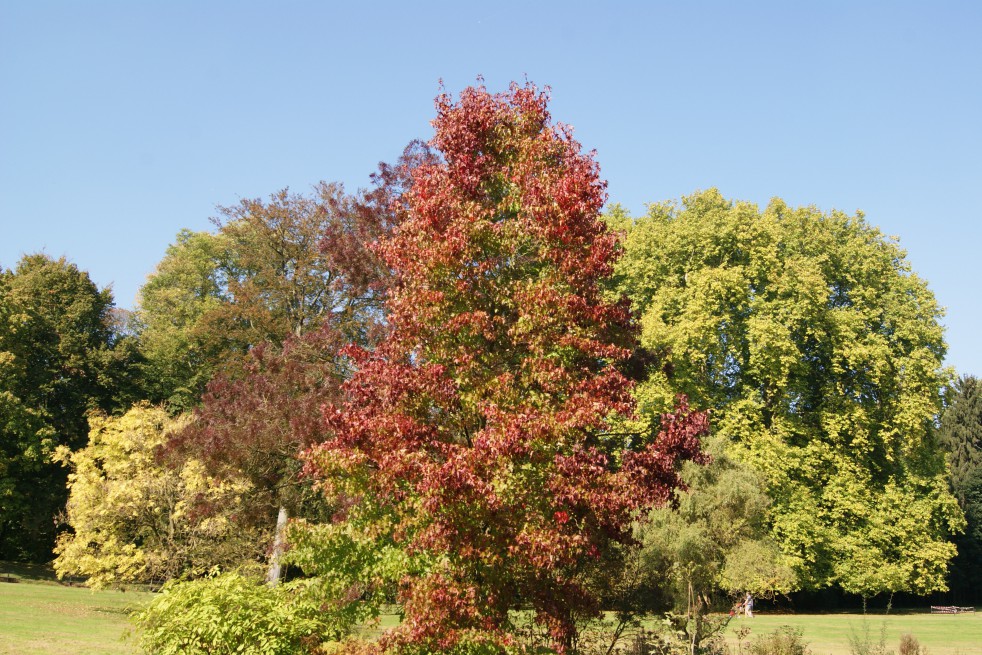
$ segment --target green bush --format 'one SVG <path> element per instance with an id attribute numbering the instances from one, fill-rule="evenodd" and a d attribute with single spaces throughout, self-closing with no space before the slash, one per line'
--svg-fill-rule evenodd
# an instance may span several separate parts
<path id="1" fill-rule="evenodd" d="M 338 624 L 333 614 L 324 611 L 312 588 L 314 581 L 297 581 L 271 587 L 237 573 L 227 573 L 191 581 L 172 581 L 166 584 L 161 593 L 146 609 L 135 616 L 142 629 L 140 645 L 150 655 L 200 655 L 222 653 L 239 653 L 243 655 L 284 655 L 316 653 L 322 641 L 339 639 L 351 627 Z"/>

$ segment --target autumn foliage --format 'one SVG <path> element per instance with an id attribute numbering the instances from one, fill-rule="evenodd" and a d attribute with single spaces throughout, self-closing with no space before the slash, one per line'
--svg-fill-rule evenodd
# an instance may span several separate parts
<path id="1" fill-rule="evenodd" d="M 259 517 L 242 517 L 273 524 L 278 506 L 287 506 L 292 514 L 298 513 L 303 488 L 297 454 L 313 443 L 320 432 L 320 407 L 336 399 L 344 372 L 336 354 L 344 341 L 340 332 L 326 323 L 314 331 L 288 339 L 282 347 L 264 343 L 252 349 L 238 376 L 218 375 L 210 382 L 192 421 L 171 436 L 162 454 L 168 459 L 179 462 L 189 456 L 202 460 L 211 475 L 221 479 L 240 477 L 247 479 L 252 485 L 251 505 Z"/>
<path id="2" fill-rule="evenodd" d="M 634 413 L 630 382 L 619 371 L 635 341 L 629 306 L 605 299 L 597 282 L 609 276 L 619 246 L 598 215 L 607 195 L 592 155 L 583 153 L 568 127 L 551 122 L 546 95 L 527 83 L 493 95 L 481 87 L 465 89 L 457 102 L 447 95 L 438 96 L 433 147 L 441 158 L 415 167 L 405 192 L 393 202 L 400 214 L 396 230 L 376 247 L 395 279 L 386 301 L 389 334 L 374 351 L 352 346 L 344 351 L 356 371 L 343 387 L 343 400 L 325 409 L 326 439 L 307 453 L 308 469 L 336 502 L 349 508 L 335 520 L 371 522 L 370 532 L 401 547 L 409 558 L 398 591 L 407 618 L 381 640 L 378 648 L 410 652 L 519 649 L 508 610 L 529 606 L 557 652 L 569 652 L 576 640 L 576 620 L 599 611 L 593 594 L 583 582 L 585 568 L 630 538 L 631 521 L 638 511 L 666 502 L 680 482 L 676 470 L 682 459 L 701 459 L 697 437 L 706 430 L 705 416 L 682 407 L 664 419 L 660 434 L 624 440 L 610 435 L 609 420 Z"/>

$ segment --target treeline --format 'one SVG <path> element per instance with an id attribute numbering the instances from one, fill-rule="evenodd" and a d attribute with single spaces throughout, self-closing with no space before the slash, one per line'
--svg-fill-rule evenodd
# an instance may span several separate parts
<path id="1" fill-rule="evenodd" d="M 611 635 L 623 637 L 641 614 L 674 610 L 671 633 L 691 646 L 711 642 L 720 628 L 706 614 L 748 592 L 761 597 L 833 588 L 868 598 L 881 594 L 975 593 L 982 531 L 982 409 L 977 382 L 945 370 L 941 310 L 896 243 L 857 215 L 771 203 L 764 209 L 705 190 L 633 218 L 616 205 L 601 216 L 606 197 L 597 165 L 548 114 L 546 97 L 529 84 L 495 96 L 480 88 L 437 100 L 436 138 L 428 145 L 412 143 L 394 165 L 382 165 L 368 190 L 348 194 L 339 184 L 320 183 L 308 194 L 281 192 L 221 210 L 213 232 L 181 232 L 142 289 L 133 314 L 114 310 L 111 296 L 69 262 L 32 254 L 0 276 L 0 559 L 54 560 L 59 575 L 84 576 L 92 586 L 172 581 L 143 618 L 147 650 L 196 652 L 188 635 L 206 623 L 213 641 L 264 639 L 265 652 L 306 652 L 331 639 L 348 653 L 369 648 L 348 633 L 387 602 L 399 602 L 408 618 L 376 647 L 393 652 L 515 652 L 544 645 L 556 652 L 586 652 L 599 609 L 616 609 Z M 227 626 L 233 604 L 244 619 Z M 525 623 L 510 611 L 531 610 Z"/>

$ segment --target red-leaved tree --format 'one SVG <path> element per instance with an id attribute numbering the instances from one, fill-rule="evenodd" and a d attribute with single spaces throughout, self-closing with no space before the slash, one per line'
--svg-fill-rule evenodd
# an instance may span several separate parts
<path id="1" fill-rule="evenodd" d="M 190 456 L 202 462 L 211 477 L 249 482 L 249 490 L 232 520 L 242 528 L 244 535 L 264 534 L 272 537 L 258 549 L 267 550 L 270 557 L 268 580 L 275 583 L 279 577 L 287 517 L 309 514 L 310 505 L 320 506 L 308 480 L 302 479 L 298 454 L 313 444 L 321 433 L 320 407 L 337 400 L 345 371 L 337 353 L 345 340 L 339 331 L 327 323 L 318 330 L 290 338 L 279 348 L 272 344 L 262 344 L 252 349 L 238 376 L 219 375 L 210 382 L 192 421 L 172 434 L 163 452 L 166 461 L 178 463 Z M 201 507 L 199 513 L 206 517 L 213 513 L 225 514 L 226 507 Z"/>
<path id="2" fill-rule="evenodd" d="M 630 541 L 631 519 L 641 510 L 667 501 L 680 482 L 676 471 L 680 460 L 701 458 L 698 437 L 706 428 L 705 416 L 682 409 L 667 418 L 659 435 L 636 439 L 630 450 L 613 449 L 607 421 L 634 412 L 629 381 L 618 371 L 635 341 L 628 305 L 607 301 L 597 283 L 610 274 L 618 243 L 598 216 L 607 194 L 592 155 L 583 154 L 568 127 L 550 122 L 546 95 L 528 83 L 496 96 L 481 87 L 465 89 L 458 102 L 445 95 L 438 97 L 433 146 L 443 160 L 419 166 L 397 206 L 405 213 L 394 232 L 377 247 L 395 279 L 386 302 L 390 333 L 377 349 L 347 348 L 356 373 L 343 385 L 344 401 L 326 409 L 327 439 L 308 452 L 308 465 L 329 494 L 346 498 L 351 509 L 337 520 L 374 520 L 374 533 L 402 547 L 409 561 L 399 587 L 406 620 L 381 640 L 379 649 L 406 652 L 465 651 L 472 647 L 488 652 L 518 648 L 508 610 L 529 606 L 558 653 L 569 653 L 576 641 L 576 619 L 600 610 L 583 580 L 585 569 L 616 545 Z"/>

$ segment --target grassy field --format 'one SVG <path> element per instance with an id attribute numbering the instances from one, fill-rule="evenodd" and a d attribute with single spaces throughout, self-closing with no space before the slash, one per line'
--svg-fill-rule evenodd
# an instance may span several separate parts
<path id="1" fill-rule="evenodd" d="M 13 571 L 16 583 L 0 582 L 0 655 L 135 655 L 139 651 L 132 639 L 124 641 L 123 636 L 132 629 L 127 613 L 149 601 L 150 594 L 145 592 L 92 591 L 84 588 L 65 586 L 52 582 L 49 570 L 22 568 Z M 926 647 L 929 655 L 982 655 L 982 613 L 955 615 L 934 615 L 922 611 L 868 615 L 841 613 L 815 614 L 775 614 L 759 613 L 754 619 L 736 618 L 729 623 L 727 635 L 734 654 L 738 654 L 740 641 L 745 645 L 757 636 L 770 633 L 784 625 L 800 628 L 813 655 L 851 655 L 850 635 L 863 635 L 865 625 L 874 644 L 879 641 L 881 630 L 885 628 L 887 650 L 896 653 L 902 633 L 911 633 Z M 370 637 L 397 622 L 397 617 L 385 615 L 380 626 L 366 626 L 363 634 Z M 749 628 L 750 632 L 739 639 L 740 628 Z M 0 563 L 0 576 L 11 571 Z"/>
<path id="2" fill-rule="evenodd" d="M 921 611 L 870 615 L 838 613 L 820 614 L 794 614 L 771 615 L 760 613 L 752 619 L 740 618 L 731 621 L 726 632 L 731 646 L 737 645 L 737 630 L 748 626 L 752 632 L 742 641 L 750 641 L 757 635 L 767 634 L 784 625 L 800 628 L 804 638 L 814 655 L 850 655 L 850 635 L 863 635 L 867 627 L 870 640 L 875 644 L 879 642 L 881 630 L 885 628 L 885 644 L 888 650 L 897 653 L 901 635 L 905 633 L 913 634 L 931 655 L 982 655 L 982 612 L 956 615 L 931 614 Z"/>
<path id="3" fill-rule="evenodd" d="M 140 652 L 133 641 L 123 641 L 123 635 L 132 628 L 127 613 L 148 601 L 151 595 L 145 592 L 96 591 L 52 583 L 48 574 L 42 570 L 34 571 L 21 567 L 14 571 L 0 565 L 0 576 L 12 572 L 17 583 L 0 582 L 0 655 L 99 655 L 134 654 Z"/>

